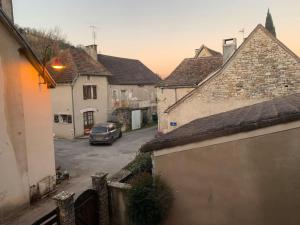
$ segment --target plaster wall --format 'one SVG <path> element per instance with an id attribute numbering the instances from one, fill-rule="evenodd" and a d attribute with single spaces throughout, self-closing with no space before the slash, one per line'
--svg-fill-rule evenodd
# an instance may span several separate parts
<path id="1" fill-rule="evenodd" d="M 74 98 L 74 112 L 73 123 L 75 120 L 75 137 L 82 136 L 84 133 L 83 115 L 83 111 L 90 111 L 90 109 L 94 109 L 94 120 L 95 124 L 103 122 L 107 122 L 108 98 L 108 85 L 106 76 L 90 76 L 89 81 L 87 76 L 79 76 L 75 83 L 73 92 Z M 97 85 L 97 99 L 91 99 L 83 100 L 83 85 Z"/>
<path id="2" fill-rule="evenodd" d="M 55 176 L 54 156 L 54 152 L 52 140 L 52 126 L 50 118 L 51 112 L 51 105 L 49 91 L 44 84 L 39 86 L 38 73 L 27 60 L 27 59 L 17 51 L 21 47 L 12 36 L 0 22 L 0 122 L 0 213 L 0 220 L 11 212 L 28 205 L 30 200 L 30 187 L 33 185 L 39 186 L 38 182 L 49 176 Z"/>
<path id="3" fill-rule="evenodd" d="M 51 90 L 51 95 L 53 111 L 52 119 L 51 119 L 53 123 L 53 131 L 55 136 L 61 138 L 71 139 L 74 138 L 74 128 L 73 124 L 74 122 L 73 120 L 71 124 L 67 123 L 54 123 L 54 115 L 58 115 L 63 114 L 68 115 L 72 115 L 72 119 L 73 117 L 72 95 L 72 86 L 70 85 L 57 85 L 56 88 Z"/>
<path id="4" fill-rule="evenodd" d="M 156 90 L 154 86 L 155 85 L 146 85 L 142 86 L 134 85 L 109 85 L 109 94 L 108 99 L 109 109 L 109 113 L 113 112 L 116 108 L 124 107 L 139 108 L 139 104 L 145 107 L 156 107 Z M 121 92 L 122 90 L 126 90 L 126 91 L 125 102 L 124 100 L 121 104 Z M 118 94 L 116 95 L 116 99 L 114 99 L 113 94 L 114 90 Z"/>
<path id="5" fill-rule="evenodd" d="M 158 122 L 158 130 L 163 133 L 166 133 L 169 129 L 170 131 L 169 125 L 170 126 L 169 122 L 178 120 L 174 120 L 173 118 L 169 118 L 169 116 L 164 112 L 167 108 L 175 103 L 180 99 L 193 90 L 195 89 L 193 88 L 157 88 L 157 98 L 158 104 L 157 102 Z"/>
<path id="6" fill-rule="evenodd" d="M 236 140 L 199 147 L 194 147 L 182 151 L 154 156 L 154 172 L 159 175 L 172 187 L 175 198 L 174 204 L 166 224 L 179 225 L 185 224 L 196 225 L 209 224 L 213 225 L 228 224 L 236 225 L 245 224 L 259 225 L 263 224 L 282 225 L 280 224 L 296 225 L 300 223 L 299 210 L 299 204 L 300 194 L 299 190 L 300 182 L 300 154 L 299 150 L 300 142 L 300 128 L 287 130 Z"/>
<path id="7" fill-rule="evenodd" d="M 9 18 L 13 21 L 14 20 L 13 13 L 13 7 L 12 0 L 0 0 L 0 2 L 2 6 L 3 11 L 4 11 Z"/>

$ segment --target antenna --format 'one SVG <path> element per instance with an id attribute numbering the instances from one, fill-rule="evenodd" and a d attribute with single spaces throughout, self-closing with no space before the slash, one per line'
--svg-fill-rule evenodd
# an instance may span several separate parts
<path id="1" fill-rule="evenodd" d="M 238 32 L 242 33 L 243 37 L 243 42 L 245 39 L 245 29 L 243 28 Z"/>
<path id="2" fill-rule="evenodd" d="M 97 27 L 93 25 L 90 26 L 90 27 L 92 30 L 92 35 L 94 46 L 96 43 L 96 38 L 97 34 L 96 33 Z"/>

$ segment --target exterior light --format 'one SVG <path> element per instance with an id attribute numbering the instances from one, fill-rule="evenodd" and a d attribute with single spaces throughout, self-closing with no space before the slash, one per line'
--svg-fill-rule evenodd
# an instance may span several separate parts
<path id="1" fill-rule="evenodd" d="M 64 69 L 65 67 L 61 62 L 59 59 L 60 58 L 55 58 L 51 64 L 51 67 L 55 70 L 59 70 L 57 71 Z"/>

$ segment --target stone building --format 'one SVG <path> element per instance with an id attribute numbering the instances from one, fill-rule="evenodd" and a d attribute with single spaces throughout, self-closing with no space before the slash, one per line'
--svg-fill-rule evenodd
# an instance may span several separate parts
<path id="1" fill-rule="evenodd" d="M 16 28 L 13 23 L 12 5 L 11 1 L 6 1 L 0 0 L 0 11 L 0 224 L 2 224 L 2 218 L 8 216 L 10 212 L 16 212 L 21 208 L 29 206 L 30 202 L 48 193 L 54 189 L 56 180 L 54 150 L 52 134 L 51 103 L 50 88 L 55 88 L 55 83 L 42 64 L 35 55 L 30 47 Z"/>
<path id="2" fill-rule="evenodd" d="M 272 99 L 275 97 L 296 93 L 300 91 L 300 58 L 266 30 L 262 25 L 258 25 L 234 53 L 224 64 L 220 69 L 210 75 L 200 83 L 196 89 L 186 95 L 174 104 L 164 111 L 168 126 L 168 131 L 181 126 L 195 119 L 212 115 L 218 113 Z M 177 127 L 170 127 L 170 122 L 176 123 Z"/>
<path id="3" fill-rule="evenodd" d="M 284 224 L 295 225 L 300 224 L 299 209 L 300 165 L 300 93 L 276 98 L 263 102 L 203 118 L 197 119 L 177 129 L 159 137 L 142 146 L 141 152 L 152 152 L 153 167 L 153 174 L 158 175 L 170 185 L 174 195 L 174 203 L 165 224 L 180 225 L 184 224 L 195 225 L 245 224 L 258 225 L 265 224 L 280 225 Z"/>
<path id="4" fill-rule="evenodd" d="M 56 89 L 52 90 L 53 120 L 54 133 L 56 137 L 66 138 L 70 139 L 88 134 L 93 125 L 107 121 L 108 103 L 108 83 L 107 79 L 111 74 L 105 67 L 96 61 L 96 57 L 93 58 L 82 49 L 73 47 L 63 51 L 49 63 L 50 66 L 53 61 L 59 61 L 64 68 L 59 71 L 52 69 L 49 65 L 49 70 L 57 84 Z"/>
<path id="5" fill-rule="evenodd" d="M 138 60 L 111 56 L 100 54 L 98 54 L 98 61 L 105 66 L 112 75 L 108 79 L 109 84 L 108 89 L 108 111 L 109 117 L 113 120 L 117 117 L 118 120 L 123 123 L 125 129 L 134 129 L 139 128 L 144 124 L 151 122 L 151 115 L 157 112 L 156 93 L 155 87 L 161 79 L 142 63 Z"/>
<path id="6" fill-rule="evenodd" d="M 195 57 L 191 58 L 187 58 L 183 60 L 173 72 L 164 80 L 160 82 L 157 86 L 157 94 L 158 104 L 157 108 L 158 114 L 158 131 L 163 133 L 167 132 L 169 126 L 176 126 L 176 124 L 168 124 L 167 114 L 165 114 L 165 110 L 187 94 L 196 88 L 200 82 L 204 80 L 208 75 L 215 71 L 222 66 L 223 62 L 222 54 L 203 45 L 198 49 L 196 49 L 195 53 Z"/>

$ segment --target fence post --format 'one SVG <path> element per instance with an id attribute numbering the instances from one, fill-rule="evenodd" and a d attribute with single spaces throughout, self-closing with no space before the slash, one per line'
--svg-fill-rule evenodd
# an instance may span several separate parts
<path id="1" fill-rule="evenodd" d="M 109 225 L 109 209 L 108 196 L 107 177 L 108 174 L 106 173 L 96 173 L 96 175 L 92 176 L 92 183 L 93 189 L 97 191 L 98 199 L 99 221 L 99 225 Z"/>
<path id="2" fill-rule="evenodd" d="M 75 225 L 75 219 L 74 200 L 74 193 L 69 193 L 64 191 L 53 197 L 54 201 L 55 200 L 57 205 L 59 209 L 59 213 L 60 225 Z"/>

